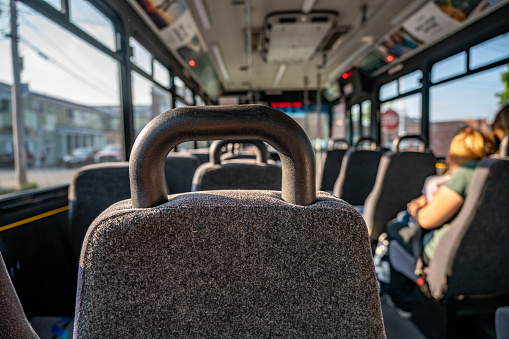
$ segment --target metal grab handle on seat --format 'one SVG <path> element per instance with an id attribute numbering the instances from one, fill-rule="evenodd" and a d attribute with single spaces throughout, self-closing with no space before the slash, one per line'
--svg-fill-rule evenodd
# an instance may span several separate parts
<path id="1" fill-rule="evenodd" d="M 210 162 L 214 164 L 221 164 L 221 151 L 223 146 L 233 143 L 249 143 L 255 145 L 256 163 L 267 163 L 268 157 L 268 152 L 265 145 L 262 141 L 258 140 L 217 140 L 212 143 L 210 150 Z"/>
<path id="2" fill-rule="evenodd" d="M 328 142 L 328 149 L 331 150 L 335 149 L 336 142 L 337 143 L 342 143 L 347 146 L 344 148 L 348 148 L 349 146 L 349 144 L 347 140 L 345 139 L 330 139 Z"/>
<path id="3" fill-rule="evenodd" d="M 135 141 L 131 155 L 129 165 L 132 204 L 133 208 L 145 208 L 157 206 L 168 201 L 165 184 L 164 165 L 167 154 L 177 145 L 185 141 L 229 139 L 229 140 L 254 139 L 263 140 L 275 148 L 281 158 L 282 166 L 282 199 L 290 203 L 303 206 L 316 202 L 315 177 L 315 161 L 312 146 L 305 132 L 294 120 L 281 111 L 263 105 L 241 105 L 239 106 L 218 106 L 184 107 L 171 110 L 159 115 L 146 125 Z"/>
<path id="4" fill-rule="evenodd" d="M 399 149 L 401 141 L 407 139 L 416 139 L 420 141 L 419 149 L 420 153 L 425 151 L 426 143 L 426 139 L 421 135 L 407 135 L 405 136 L 397 137 L 393 142 L 393 148 L 395 152 L 400 152 L 400 149 Z"/>
<path id="5" fill-rule="evenodd" d="M 377 141 L 370 137 L 362 137 L 358 139 L 354 146 L 355 149 L 359 148 L 362 142 L 370 141 L 369 142 L 371 143 L 371 148 L 372 150 L 376 150 L 378 147 L 376 142 Z"/>

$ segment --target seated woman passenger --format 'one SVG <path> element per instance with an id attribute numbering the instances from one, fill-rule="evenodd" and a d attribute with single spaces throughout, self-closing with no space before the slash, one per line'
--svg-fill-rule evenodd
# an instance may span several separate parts
<path id="1" fill-rule="evenodd" d="M 504 105 L 496 115 L 492 125 L 492 135 L 495 143 L 495 147 L 498 152 L 501 140 L 503 139 L 505 135 L 509 134 L 509 104 Z"/>
<path id="2" fill-rule="evenodd" d="M 467 195 L 476 165 L 480 159 L 491 153 L 491 143 L 487 137 L 479 131 L 466 127 L 458 132 L 452 139 L 448 156 L 450 178 L 439 188 L 431 199 L 427 202 L 424 195 L 411 201 L 407 205 L 407 211 L 417 222 L 419 226 L 428 231 L 423 238 L 423 250 L 422 257 L 426 264 L 433 255 L 434 249 L 442 236 L 458 213 Z M 405 311 L 409 311 L 411 300 L 411 293 L 415 284 L 391 268 L 391 279 L 389 291 L 395 303 Z M 416 230 L 403 223 L 398 222 L 389 226 L 387 230 L 387 240 L 397 241 L 411 254 L 418 257 L 422 253 L 413 253 L 413 236 Z"/>

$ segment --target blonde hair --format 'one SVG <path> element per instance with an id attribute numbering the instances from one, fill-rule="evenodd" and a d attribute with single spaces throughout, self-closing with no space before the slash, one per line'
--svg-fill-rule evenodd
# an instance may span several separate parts
<path id="1" fill-rule="evenodd" d="M 449 152 L 450 159 L 457 165 L 461 165 L 471 160 L 479 159 L 492 153 L 492 144 L 488 138 L 481 132 L 470 127 L 465 127 L 455 134 L 451 142 Z"/>

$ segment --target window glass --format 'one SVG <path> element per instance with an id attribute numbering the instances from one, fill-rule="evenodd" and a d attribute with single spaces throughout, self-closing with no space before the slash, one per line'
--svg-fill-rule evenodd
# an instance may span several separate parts
<path id="1" fill-rule="evenodd" d="M 431 79 L 433 83 L 435 83 L 464 73 L 467 71 L 466 59 L 467 55 L 466 52 L 462 52 L 455 55 L 434 64 L 431 71 Z"/>
<path id="2" fill-rule="evenodd" d="M 62 7 L 61 0 L 43 0 L 52 6 L 56 9 L 60 11 L 62 10 Z"/>
<path id="3" fill-rule="evenodd" d="M 371 100 L 367 100 L 361 103 L 362 117 L 361 121 L 362 123 L 362 136 L 369 136 L 371 133 L 371 128 L 370 130 L 371 124 Z"/>
<path id="4" fill-rule="evenodd" d="M 470 49 L 470 68 L 473 69 L 484 66 L 489 64 L 509 57 L 509 33 L 506 33 L 489 40 L 475 46 Z"/>
<path id="5" fill-rule="evenodd" d="M 132 76 L 132 83 L 134 119 L 134 127 L 136 136 L 140 133 L 147 123 L 160 114 L 170 109 L 171 101 L 171 97 L 170 93 L 139 74 L 135 72 L 131 72 Z"/>
<path id="6" fill-rule="evenodd" d="M 186 88 L 185 84 L 179 77 L 175 76 L 174 79 L 174 81 L 175 91 L 177 95 L 183 98 L 185 98 L 186 94 Z"/>
<path id="7" fill-rule="evenodd" d="M 352 134 L 353 142 L 355 145 L 356 141 L 360 138 L 360 130 L 359 132 L 360 126 L 360 106 L 361 105 L 358 104 L 351 106 L 351 110 L 352 130 Z"/>
<path id="8" fill-rule="evenodd" d="M 193 101 L 193 93 L 191 89 L 186 87 L 185 91 L 185 95 L 184 97 L 185 101 L 192 105 Z"/>
<path id="9" fill-rule="evenodd" d="M 342 102 L 332 107 L 333 117 L 332 127 L 331 134 L 331 138 L 336 139 L 344 139 L 349 140 L 350 137 L 346 113 L 346 106 L 344 102 Z"/>
<path id="10" fill-rule="evenodd" d="M 113 51 L 116 51 L 116 39 L 115 30 L 111 21 L 102 13 L 88 1 L 84 0 L 69 0 L 70 14 L 70 21 L 76 25 Z"/>
<path id="11" fill-rule="evenodd" d="M 399 83 L 399 93 L 402 94 L 418 89 L 422 87 L 421 79 L 422 79 L 422 70 L 418 70 L 401 77 L 398 79 Z"/>
<path id="12" fill-rule="evenodd" d="M 154 60 L 154 74 L 153 76 L 155 81 L 167 88 L 171 87 L 170 86 L 170 74 L 167 68 L 160 63 L 156 60 Z"/>
<path id="13" fill-rule="evenodd" d="M 23 59 L 23 68 L 21 74 L 23 101 L 24 130 L 28 187 L 46 187 L 69 183 L 78 167 L 103 160 L 95 156 L 105 145 L 121 143 L 120 120 L 119 67 L 118 62 L 84 42 L 20 2 L 17 2 L 19 19 L 20 55 Z M 9 40 L 0 40 L 0 114 L 0 164 L 3 168 L 0 174 L 0 192 L 5 193 L 13 190 L 16 186 L 13 161 L 14 155 L 14 142 L 12 133 L 11 98 L 12 72 Z M 124 154 L 120 151 L 116 155 L 113 160 L 121 160 Z M 4 17 L 0 15 L 0 26 L 3 27 Z"/>
<path id="14" fill-rule="evenodd" d="M 206 104 L 205 102 L 200 96 L 196 95 L 195 96 L 195 105 L 198 106 L 205 106 Z"/>
<path id="15" fill-rule="evenodd" d="M 489 126 L 502 99 L 498 96 L 506 90 L 502 81 L 502 73 L 509 73 L 509 65 L 505 65 L 447 83 L 431 87 L 430 94 L 430 146 L 433 152 L 438 156 L 445 156 L 447 152 L 450 142 L 454 134 L 462 127 L 468 125 L 489 133 Z"/>
<path id="16" fill-rule="evenodd" d="M 413 95 L 381 104 L 381 147 L 392 148 L 392 142 L 396 137 L 412 134 L 421 134 L 421 105 L 422 95 L 419 93 Z"/>
<path id="17" fill-rule="evenodd" d="M 134 38 L 130 37 L 129 42 L 132 48 L 132 52 L 131 61 L 139 67 L 148 74 L 152 76 L 152 56 L 150 52 L 146 49 Z"/>
<path id="18" fill-rule="evenodd" d="M 383 101 L 397 96 L 398 94 L 398 84 L 396 80 L 393 81 L 388 83 L 381 86 L 379 96 L 380 100 Z"/>

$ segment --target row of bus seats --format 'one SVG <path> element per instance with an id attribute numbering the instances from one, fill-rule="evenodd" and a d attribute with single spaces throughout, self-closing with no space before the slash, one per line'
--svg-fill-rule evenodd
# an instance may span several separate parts
<path id="1" fill-rule="evenodd" d="M 101 214 L 90 226 L 81 253 L 74 333 L 75 337 L 224 337 L 253 336 L 258 337 L 281 336 L 286 337 L 325 336 L 381 338 L 385 336 L 368 235 L 362 217 L 349 205 L 331 195 L 315 191 L 314 158 L 311 143 L 300 126 L 280 111 L 264 106 L 251 105 L 231 107 L 180 108 L 163 114 L 147 125 L 147 138 L 137 142 L 132 154 L 131 199 L 114 204 Z M 199 137 L 238 135 L 239 131 L 250 137 L 263 132 L 265 139 L 279 150 L 282 160 L 283 182 L 281 191 L 243 190 L 194 192 L 167 196 L 162 175 L 159 171 L 152 172 L 153 166 L 164 163 L 164 153 L 174 147 L 176 136 L 172 125 L 182 126 L 182 118 L 190 131 L 201 131 Z M 17 306 L 15 301 L 1 303 L 0 319 L 8 313 L 15 317 L 8 329 L 27 338 L 35 337 L 20 312 L 9 312 Z M 156 148 L 152 143 L 156 141 L 167 149 Z M 229 124 L 213 124 L 224 118 Z M 197 109 L 205 114 L 194 114 Z M 150 175 L 153 180 L 143 180 Z"/>
<path id="2" fill-rule="evenodd" d="M 454 338 L 460 336 L 485 336 L 490 333 L 493 323 L 497 323 L 497 338 L 509 338 L 509 329 L 503 320 L 508 318 L 509 308 L 500 306 L 509 305 L 509 292 L 507 262 L 509 255 L 509 229 L 508 225 L 509 211 L 506 204 L 509 200 L 509 179 L 508 134 L 501 145 L 499 157 L 486 158 L 477 165 L 469 191 L 461 210 L 439 242 L 434 255 L 425 269 L 415 273 L 416 259 L 412 257 L 395 242 L 390 244 L 390 259 L 394 268 L 415 282 L 420 288 L 415 290 L 412 308 L 412 319 L 427 336 L 435 338 Z M 457 333 L 468 322 L 484 329 L 478 333 Z M 429 326 L 432 322 L 436 326 Z"/>
<path id="3" fill-rule="evenodd" d="M 255 189 L 272 190 L 281 190 L 281 184 L 282 174 L 280 166 L 272 162 L 268 163 L 268 152 L 264 142 L 257 140 L 251 140 L 242 142 L 253 144 L 256 156 L 255 161 L 253 161 L 251 152 L 245 152 L 233 154 L 227 153 L 221 156 L 222 147 L 228 144 L 237 143 L 242 141 L 234 141 L 222 140 L 212 142 L 210 151 L 211 157 L 210 162 L 199 167 L 194 175 L 192 191 L 216 190 L 229 189 L 244 189 L 251 190 Z"/>
<path id="4" fill-rule="evenodd" d="M 324 164 L 329 169 L 323 168 L 322 184 L 332 179 L 325 179 L 325 175 L 336 176 L 333 192 L 334 195 L 353 205 L 362 212 L 370 233 L 372 243 L 376 244 L 379 236 L 384 232 L 387 222 L 395 218 L 398 212 L 406 209 L 406 204 L 412 199 L 419 196 L 426 177 L 436 174 L 435 167 L 436 159 L 432 153 L 425 148 L 425 142 L 420 135 L 409 135 L 395 139 L 392 152 L 379 148 L 374 140 L 370 138 L 360 138 L 355 146 L 346 150 L 328 150 Z M 333 174 L 331 160 L 326 159 L 333 159 L 341 164 L 339 172 Z M 402 144 L 411 140 L 417 141 L 419 146 L 402 148 Z M 369 142 L 368 148 L 362 146 L 365 142 Z"/>

